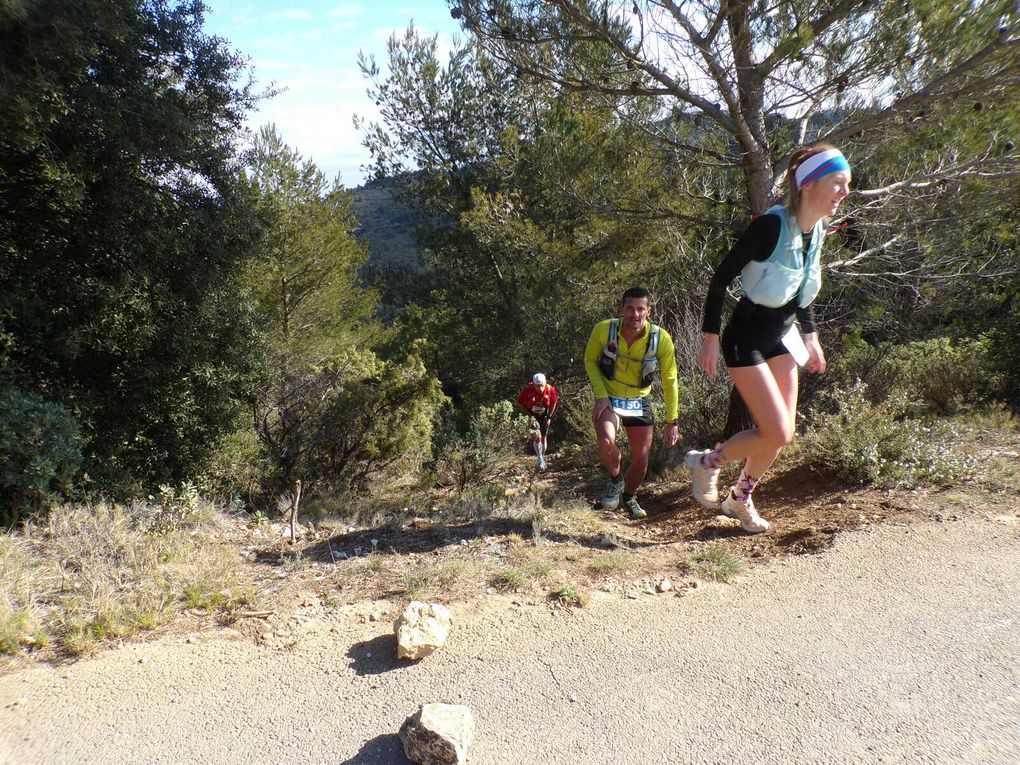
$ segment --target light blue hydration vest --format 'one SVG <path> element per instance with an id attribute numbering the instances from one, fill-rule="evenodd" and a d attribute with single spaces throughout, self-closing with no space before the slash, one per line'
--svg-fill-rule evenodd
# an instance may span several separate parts
<path id="1" fill-rule="evenodd" d="M 773 308 L 781 307 L 797 296 L 799 307 L 804 308 L 810 305 L 819 292 L 821 284 L 820 253 L 825 231 L 825 222 L 819 219 L 812 231 L 811 242 L 805 259 L 802 233 L 794 217 L 789 216 L 785 207 L 778 205 L 768 209 L 764 214 L 778 215 L 781 222 L 779 238 L 770 257 L 764 261 L 750 261 L 741 272 L 742 293 L 756 304 Z"/>

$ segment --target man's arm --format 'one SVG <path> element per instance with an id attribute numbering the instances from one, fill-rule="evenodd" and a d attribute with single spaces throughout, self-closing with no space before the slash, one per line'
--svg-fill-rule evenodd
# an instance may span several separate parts
<path id="1" fill-rule="evenodd" d="M 525 387 L 520 393 L 517 399 L 516 403 L 519 408 L 526 414 L 531 417 L 532 413 L 530 409 L 525 403 L 525 397 L 528 389 L 526 385 Z"/>
<path id="2" fill-rule="evenodd" d="M 678 414 L 678 372 L 673 341 L 669 334 L 660 328 L 660 338 L 657 356 L 660 371 L 665 407 L 665 413 L 666 421 L 676 421 Z"/>
<path id="3" fill-rule="evenodd" d="M 608 398 L 609 394 L 606 386 L 606 382 L 598 366 L 598 362 L 601 355 L 605 342 L 608 338 L 608 333 L 604 338 L 599 330 L 600 325 L 596 325 L 593 329 L 585 350 L 585 355 L 584 359 L 586 372 L 593 387 L 596 399 Z"/>

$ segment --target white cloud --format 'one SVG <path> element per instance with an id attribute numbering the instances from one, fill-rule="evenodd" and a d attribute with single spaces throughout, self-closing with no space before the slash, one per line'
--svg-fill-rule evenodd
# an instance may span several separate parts
<path id="1" fill-rule="evenodd" d="M 350 18 L 358 16 L 362 14 L 364 9 L 360 6 L 354 5 L 344 5 L 336 8 L 330 11 L 328 15 L 334 18 Z"/>
<path id="2" fill-rule="evenodd" d="M 366 0 L 339 0 L 313 5 L 284 0 L 273 13 L 233 17 L 225 29 L 252 56 L 258 80 L 264 87 L 271 83 L 284 92 L 262 103 L 246 122 L 255 133 L 265 124 L 274 123 L 283 140 L 333 178 L 338 172 L 347 187 L 363 183 L 362 165 L 371 161 L 367 150 L 361 145 L 362 135 L 353 125 L 354 114 L 369 122 L 379 121 L 379 109 L 365 93 L 369 83 L 355 64 L 360 51 L 374 56 L 385 74 L 388 63 L 386 42 L 393 33 L 402 36 L 414 17 L 417 34 L 425 36 L 439 30 L 437 55 L 444 64 L 453 46 L 451 23 L 447 14 L 433 12 L 433 7 L 444 9 L 440 0 L 422 0 L 419 7 L 396 11 L 387 2 L 369 6 Z"/>

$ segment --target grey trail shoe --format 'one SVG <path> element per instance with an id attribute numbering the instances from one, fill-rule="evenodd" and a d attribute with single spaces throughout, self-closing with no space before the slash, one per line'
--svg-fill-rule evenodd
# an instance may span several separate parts
<path id="1" fill-rule="evenodd" d="M 743 530 L 752 534 L 757 534 L 768 530 L 770 524 L 758 515 L 750 496 L 745 500 L 740 500 L 734 497 L 732 492 L 728 492 L 721 508 L 723 513 L 730 517 L 738 519 Z"/>
<path id="2" fill-rule="evenodd" d="M 718 477 L 720 472 L 720 468 L 708 468 L 702 465 L 701 458 L 711 450 L 691 450 L 686 453 L 685 461 L 691 473 L 692 479 L 692 493 L 696 502 L 707 509 L 719 509 Z"/>
<path id="3" fill-rule="evenodd" d="M 611 478 L 608 483 L 601 501 L 601 506 L 606 509 L 614 509 L 618 507 L 620 502 L 620 497 L 624 489 L 625 481 L 622 474 L 616 478 Z"/>
<path id="4" fill-rule="evenodd" d="M 634 519 L 638 519 L 646 517 L 647 513 L 640 505 L 637 500 L 636 496 L 630 496 L 623 505 L 629 511 L 630 518 Z"/>

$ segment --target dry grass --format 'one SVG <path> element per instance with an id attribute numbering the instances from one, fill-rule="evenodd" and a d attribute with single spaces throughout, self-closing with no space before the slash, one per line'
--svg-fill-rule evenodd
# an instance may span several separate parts
<path id="1" fill-rule="evenodd" d="M 229 616 L 234 610 L 254 603 L 255 593 L 239 574 L 240 558 L 234 548 L 217 543 L 227 518 L 206 503 L 197 504 L 174 495 L 169 502 L 128 506 L 105 504 L 55 507 L 46 521 L 0 536 L 0 655 L 48 647 L 69 655 L 85 654 L 111 641 L 157 629 L 188 607 Z"/>
<path id="2" fill-rule="evenodd" d="M 745 561 L 720 544 L 715 544 L 698 550 L 691 555 L 681 558 L 677 564 L 681 571 L 695 573 L 703 578 L 719 582 L 725 582 L 742 573 L 746 567 Z"/>
<path id="3" fill-rule="evenodd" d="M 593 561 L 588 564 L 588 570 L 592 575 L 600 576 L 625 570 L 632 562 L 633 558 L 633 554 L 626 550 L 614 550 L 610 552 L 600 553 Z"/>

